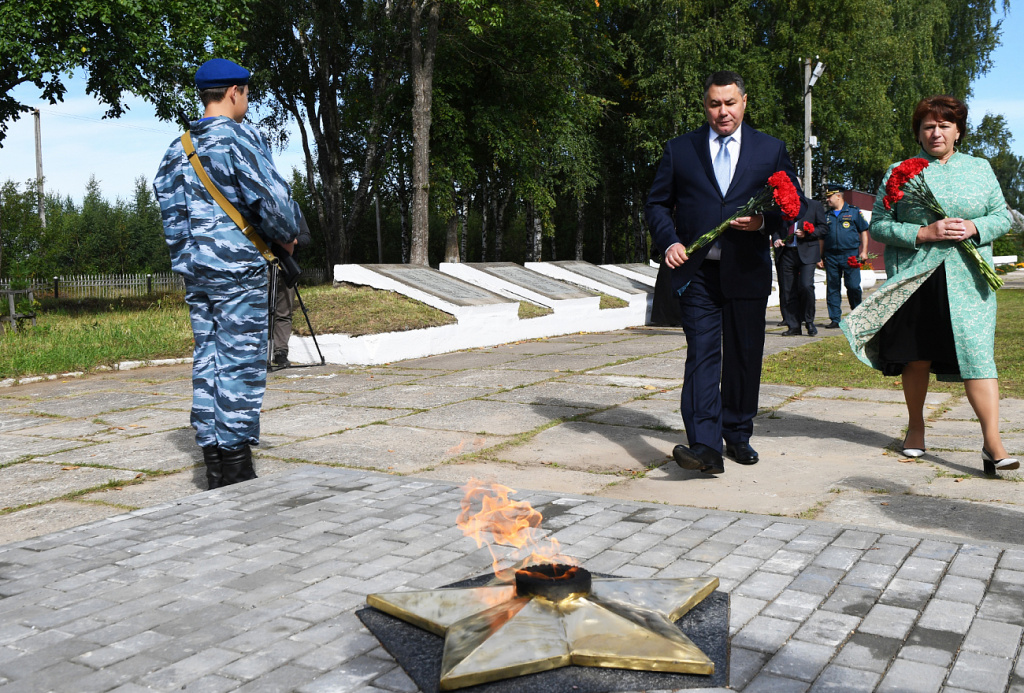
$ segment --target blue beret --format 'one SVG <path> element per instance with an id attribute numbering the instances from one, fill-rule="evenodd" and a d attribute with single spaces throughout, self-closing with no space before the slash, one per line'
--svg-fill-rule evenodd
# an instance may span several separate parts
<path id="1" fill-rule="evenodd" d="M 197 71 L 195 77 L 195 82 L 198 89 L 202 90 L 233 85 L 244 85 L 248 83 L 250 72 L 232 61 L 219 58 L 214 58 L 204 63 Z"/>

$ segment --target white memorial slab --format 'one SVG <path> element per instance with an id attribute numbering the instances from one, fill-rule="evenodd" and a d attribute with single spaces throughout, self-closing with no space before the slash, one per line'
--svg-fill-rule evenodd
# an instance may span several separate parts
<path id="1" fill-rule="evenodd" d="M 658 271 L 658 266 L 645 263 L 626 263 L 622 264 L 611 264 L 601 265 L 600 267 L 634 280 L 651 287 L 655 287 Z"/>
<path id="2" fill-rule="evenodd" d="M 600 298 L 588 290 L 579 288 L 581 281 L 563 283 L 542 272 L 538 273 L 511 263 L 471 264 L 444 263 L 445 273 L 427 267 L 404 265 L 335 265 L 335 280 L 399 293 L 455 315 L 457 324 L 422 329 L 352 337 L 344 334 L 318 334 L 319 346 L 327 363 L 375 365 L 465 349 L 492 346 L 516 341 L 588 331 L 608 331 L 643 325 L 649 313 L 645 292 L 628 293 L 601 285 L 600 292 L 630 296 L 628 307 L 600 310 Z M 293 335 L 289 341 L 289 359 L 299 363 L 319 363 L 319 356 L 312 338 Z M 524 320 L 518 318 L 519 300 L 528 300 L 553 307 L 552 314 Z"/>
<path id="3" fill-rule="evenodd" d="M 378 289 L 394 291 L 454 315 L 456 318 L 497 316 L 507 318 L 518 317 L 518 302 L 425 266 L 398 264 L 363 265 L 335 265 L 335 281 L 371 286 Z"/>
<path id="4" fill-rule="evenodd" d="M 558 261 L 556 262 L 529 262 L 524 265 L 529 269 L 537 271 L 559 280 L 575 284 L 591 290 L 601 292 L 629 302 L 652 293 L 652 288 L 638 281 L 587 262 L 579 261 Z"/>
<path id="5" fill-rule="evenodd" d="M 518 300 L 524 300 L 551 308 L 556 312 L 598 309 L 600 300 L 597 294 L 574 285 L 562 282 L 514 263 L 441 263 L 439 271 L 459 278 L 498 294 Z"/>

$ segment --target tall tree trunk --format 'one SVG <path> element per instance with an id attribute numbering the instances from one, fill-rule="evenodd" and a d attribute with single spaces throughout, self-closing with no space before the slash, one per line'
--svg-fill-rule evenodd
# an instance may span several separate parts
<path id="1" fill-rule="evenodd" d="M 404 167 L 399 164 L 397 178 L 397 194 L 400 205 L 400 229 L 401 251 L 401 262 L 408 265 L 410 258 L 410 239 L 408 218 L 409 216 L 409 191 L 407 185 L 407 180 Z"/>
<path id="2" fill-rule="evenodd" d="M 542 242 L 543 237 L 542 234 L 543 230 L 540 216 L 537 212 L 536 208 L 531 205 L 532 215 L 532 237 L 534 258 L 537 263 L 543 261 Z"/>
<path id="3" fill-rule="evenodd" d="M 628 216 L 624 233 L 627 245 L 625 255 L 627 262 L 632 260 L 635 256 L 635 240 L 636 236 L 634 227 L 635 223 L 635 219 L 633 211 L 632 197 L 627 200 L 627 210 Z"/>
<path id="4" fill-rule="evenodd" d="M 470 201 L 468 192 L 464 192 L 461 197 L 459 209 L 460 229 L 459 243 L 460 257 L 463 261 L 468 260 L 467 241 L 468 234 L 467 231 L 467 220 Z"/>
<path id="5" fill-rule="evenodd" d="M 647 262 L 648 256 L 646 237 L 646 229 L 642 215 L 642 203 L 638 191 L 634 190 L 634 197 L 633 214 L 635 225 L 634 225 L 636 237 L 637 254 L 636 261 L 642 263 Z"/>
<path id="6" fill-rule="evenodd" d="M 577 199 L 577 221 L 574 258 L 577 261 L 582 261 L 583 257 L 583 239 L 585 227 L 584 226 L 584 204 L 582 199 Z"/>
<path id="7" fill-rule="evenodd" d="M 605 265 L 608 261 L 607 256 L 608 226 L 607 201 L 605 191 L 602 203 L 602 225 L 601 248 L 601 263 Z"/>
<path id="8" fill-rule="evenodd" d="M 456 263 L 460 262 L 458 239 L 458 223 L 459 217 L 457 212 L 451 215 L 447 221 L 446 249 L 444 259 L 445 262 Z"/>
<path id="9" fill-rule="evenodd" d="M 512 192 L 510 187 L 500 201 L 495 199 L 495 211 L 496 215 L 495 226 L 495 238 L 494 245 L 496 262 L 501 262 L 503 257 L 503 232 L 507 207 L 511 200 Z"/>
<path id="10" fill-rule="evenodd" d="M 418 0 L 412 7 L 411 38 L 412 85 L 414 102 L 412 111 L 413 131 L 413 166 L 412 243 L 410 260 L 412 264 L 427 265 L 429 261 L 428 255 L 429 239 L 429 143 L 431 123 L 432 91 L 432 82 L 439 21 L 440 5 L 437 0 Z M 422 35 L 426 18 L 426 38 Z"/>
<path id="11" fill-rule="evenodd" d="M 487 262 L 488 224 L 490 211 L 488 179 L 484 176 L 481 198 L 481 209 L 482 213 L 481 220 L 481 245 L 480 262 Z"/>
<path id="12" fill-rule="evenodd" d="M 525 261 L 532 262 L 535 260 L 533 252 L 533 232 L 532 228 L 533 212 L 533 208 L 531 203 L 525 201 L 524 228 L 524 253 Z"/>

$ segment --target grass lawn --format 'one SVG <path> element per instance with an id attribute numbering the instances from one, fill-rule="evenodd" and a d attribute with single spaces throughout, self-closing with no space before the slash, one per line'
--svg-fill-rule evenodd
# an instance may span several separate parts
<path id="1" fill-rule="evenodd" d="M 193 342 L 187 308 L 181 295 L 169 294 L 157 297 L 58 301 L 44 299 L 37 308 L 38 325 L 24 324 L 16 334 L 8 330 L 0 339 L 0 378 L 82 371 L 127 360 L 145 360 L 191 356 Z M 358 335 L 407 330 L 453 323 L 455 317 L 397 294 L 361 287 L 326 285 L 301 289 L 314 328 L 318 334 L 339 333 Z M 856 388 L 901 389 L 900 378 L 885 378 L 855 358 L 842 334 L 765 358 L 762 382 L 811 386 L 837 385 Z M 1024 290 L 1000 290 L 996 339 L 996 361 L 1000 374 L 1001 395 L 1024 399 Z M 547 313 L 529 304 L 520 303 L 520 317 L 526 319 Z M 932 390 L 962 393 L 962 383 L 933 383 Z M 297 307 L 292 323 L 298 333 L 308 334 L 304 318 Z M 620 301 L 609 298 L 602 307 L 612 307 Z"/>
<path id="2" fill-rule="evenodd" d="M 845 337 L 841 334 L 767 357 L 763 365 L 762 382 L 808 386 L 833 386 L 840 384 L 845 387 L 902 390 L 901 378 L 895 377 L 883 377 L 880 372 L 865 365 L 854 356 Z M 1024 290 L 1000 290 L 998 294 L 998 311 L 995 348 L 995 359 L 999 374 L 1000 393 L 1002 397 L 1024 398 Z M 936 381 L 933 376 L 929 390 L 963 394 L 963 383 L 945 383 Z"/>
<path id="3" fill-rule="evenodd" d="M 183 294 L 167 294 L 161 296 L 138 298 L 65 300 L 42 299 L 37 308 L 37 326 L 25 320 L 16 334 L 9 330 L 0 339 L 0 378 L 82 371 L 127 360 L 143 360 L 191 356 L 193 339 Z"/>

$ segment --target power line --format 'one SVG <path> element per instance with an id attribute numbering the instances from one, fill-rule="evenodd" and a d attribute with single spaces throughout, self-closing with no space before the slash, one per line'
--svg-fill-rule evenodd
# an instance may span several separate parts
<path id="1" fill-rule="evenodd" d="M 60 117 L 100 123 L 108 124 L 120 127 L 161 134 L 173 134 L 177 131 L 173 128 L 163 129 L 157 129 L 120 122 L 116 119 L 105 119 L 64 113 L 50 108 L 38 108 L 41 112 Z"/>

